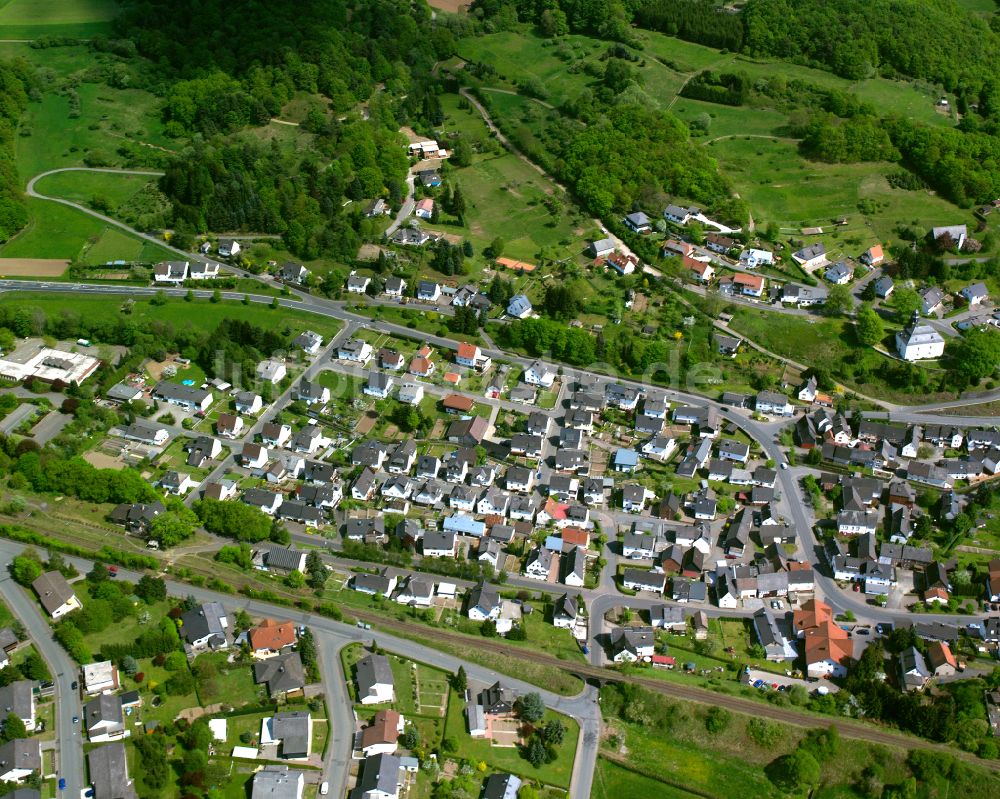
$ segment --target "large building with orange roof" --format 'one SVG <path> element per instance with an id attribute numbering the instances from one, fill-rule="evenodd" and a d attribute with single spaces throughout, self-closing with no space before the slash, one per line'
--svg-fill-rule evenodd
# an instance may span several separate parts
<path id="1" fill-rule="evenodd" d="M 822 622 L 833 619 L 832 607 L 818 600 L 812 599 L 802 604 L 801 609 L 793 612 L 793 625 L 797 635 L 801 637 L 806 629 L 818 627 Z"/>
<path id="2" fill-rule="evenodd" d="M 814 598 L 803 604 L 802 608 L 793 614 L 793 625 L 798 636 L 803 640 L 806 671 L 809 677 L 817 678 L 840 677 L 846 676 L 848 666 L 853 658 L 853 644 L 847 632 L 834 623 L 832 607 Z"/>

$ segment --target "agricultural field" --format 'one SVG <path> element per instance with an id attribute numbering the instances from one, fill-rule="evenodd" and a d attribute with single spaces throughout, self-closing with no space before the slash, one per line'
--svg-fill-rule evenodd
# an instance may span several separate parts
<path id="1" fill-rule="evenodd" d="M 115 0 L 8 0 L 0 6 L 0 38 L 34 38 L 42 36 L 77 36 L 81 37 L 101 35 L 110 32 L 110 24 L 117 12 Z"/>

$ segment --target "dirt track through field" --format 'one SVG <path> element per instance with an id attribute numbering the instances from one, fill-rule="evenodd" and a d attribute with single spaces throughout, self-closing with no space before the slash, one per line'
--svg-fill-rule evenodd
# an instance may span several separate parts
<path id="1" fill-rule="evenodd" d="M 9 277 L 61 277 L 68 267 L 70 261 L 61 259 L 0 258 L 0 276 Z"/>

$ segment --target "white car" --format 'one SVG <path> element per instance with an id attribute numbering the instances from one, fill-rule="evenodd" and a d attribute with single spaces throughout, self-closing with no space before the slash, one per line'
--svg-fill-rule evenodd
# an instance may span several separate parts
<path id="1" fill-rule="evenodd" d="M 320 786 L 320 790 L 319 791 L 320 795 L 327 795 L 329 792 L 329 785 L 328 781 L 323 781 Z"/>

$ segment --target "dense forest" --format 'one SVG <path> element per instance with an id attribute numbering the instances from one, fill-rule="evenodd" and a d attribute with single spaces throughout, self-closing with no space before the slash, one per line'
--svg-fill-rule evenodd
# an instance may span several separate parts
<path id="1" fill-rule="evenodd" d="M 27 211 L 24 203 L 20 180 L 14 162 L 14 141 L 19 120 L 28 102 L 29 90 L 32 85 L 32 71 L 29 65 L 22 60 L 0 62 L 0 242 L 6 241 L 27 223 Z"/>
<path id="2" fill-rule="evenodd" d="M 396 0 L 355 1 L 349 0 L 252 0 L 241 4 L 237 14 L 225 0 L 124 0 L 116 31 L 153 64 L 157 83 L 148 87 L 164 97 L 163 116 L 169 134 L 191 137 L 192 144 L 169 165 L 161 187 L 174 204 L 173 225 L 182 231 L 241 230 L 282 234 L 288 249 L 303 259 L 327 256 L 351 259 L 356 253 L 363 221 L 344 206 L 346 201 L 383 196 L 396 203 L 403 197 L 407 160 L 398 126 L 408 123 L 417 127 L 438 108 L 430 75 L 433 63 L 454 51 L 454 38 L 447 23 L 433 23 L 427 6 Z M 312 136 L 308 149 L 264 143 L 244 131 L 278 115 L 294 96 L 309 96 L 310 108 L 303 128 Z"/>

